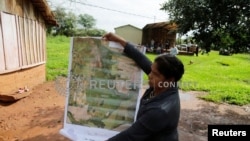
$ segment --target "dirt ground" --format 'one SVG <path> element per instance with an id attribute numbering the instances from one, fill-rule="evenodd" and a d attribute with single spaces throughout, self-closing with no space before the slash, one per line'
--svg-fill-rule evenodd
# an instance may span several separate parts
<path id="1" fill-rule="evenodd" d="M 32 89 L 30 95 L 13 103 L 0 102 L 0 141 L 70 141 L 58 132 L 63 126 L 64 109 L 65 101 L 65 96 L 59 94 L 55 86 L 55 82 L 47 82 Z M 197 96 L 203 94 L 199 92 L 181 92 L 180 94 L 182 107 L 180 121 L 179 125 L 180 141 L 207 141 L 207 124 L 250 124 L 250 105 L 240 107 L 231 105 L 223 104 L 218 105 L 210 102 L 206 102 L 198 99 Z"/>

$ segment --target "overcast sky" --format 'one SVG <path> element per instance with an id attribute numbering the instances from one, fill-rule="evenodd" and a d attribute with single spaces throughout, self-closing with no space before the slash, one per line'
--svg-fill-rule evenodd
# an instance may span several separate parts
<path id="1" fill-rule="evenodd" d="M 161 4 L 168 0 L 46 0 L 52 5 L 52 9 L 56 7 L 56 6 L 60 6 L 66 8 L 68 13 L 70 11 L 77 15 L 82 14 L 88 14 L 92 16 L 96 19 L 96 28 L 103 29 L 109 32 L 114 32 L 114 28 L 125 25 L 130 24 L 137 27 L 142 29 L 146 24 L 157 22 L 168 21 L 168 15 L 165 11 L 159 10 Z"/>

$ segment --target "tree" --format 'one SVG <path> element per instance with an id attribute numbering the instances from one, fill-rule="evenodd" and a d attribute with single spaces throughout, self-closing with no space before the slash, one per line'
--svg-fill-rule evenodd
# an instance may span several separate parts
<path id="1" fill-rule="evenodd" d="M 74 13 L 70 12 L 69 12 L 64 19 L 63 30 L 63 34 L 67 36 L 74 36 L 76 31 L 77 19 L 76 15 Z"/>
<path id="2" fill-rule="evenodd" d="M 65 9 L 59 6 L 60 7 L 56 7 L 56 8 L 53 12 L 59 26 L 53 28 L 52 30 L 50 29 L 46 30 L 49 31 L 47 32 L 54 31 L 55 36 L 56 35 L 75 36 L 102 36 L 102 35 L 107 32 L 101 29 L 97 29 L 93 28 L 96 20 L 90 15 L 86 14 L 81 14 L 78 16 L 77 17 L 74 13 L 70 12 L 67 13 Z M 80 24 L 83 27 L 79 27 Z"/>
<path id="3" fill-rule="evenodd" d="M 66 13 L 65 9 L 60 7 L 56 7 L 56 8 L 53 12 L 57 21 L 59 25 L 58 27 L 55 27 L 55 34 L 58 35 L 63 35 L 70 36 L 74 35 L 77 21 L 76 15 L 73 13 L 72 12 Z"/>
<path id="4" fill-rule="evenodd" d="M 224 48 L 233 48 L 237 53 L 249 46 L 250 36 L 250 26 L 249 28 L 250 20 L 250 5 L 249 0 L 168 0 L 167 2 L 163 3 L 161 9 L 169 12 L 171 21 L 176 22 L 178 26 L 178 32 L 181 34 L 185 34 L 190 31 L 193 31 L 195 41 L 203 44 L 203 47 L 209 48 L 213 45 L 217 48 L 223 47 Z"/>
<path id="5" fill-rule="evenodd" d="M 58 24 L 58 26 L 56 27 L 52 26 L 54 27 L 49 27 L 47 31 L 50 35 L 52 31 L 53 32 L 55 32 L 52 34 L 56 34 L 56 35 L 61 33 L 61 26 L 63 23 L 63 18 L 66 17 L 67 13 L 66 13 L 64 8 L 60 7 L 56 7 L 56 8 L 53 12 L 53 13 L 55 16 L 55 18 Z"/>
<path id="6" fill-rule="evenodd" d="M 95 23 L 96 21 L 91 15 L 85 14 L 82 15 L 81 13 L 79 16 L 78 23 L 83 26 L 83 27 L 86 31 L 93 27 L 94 25 L 95 27 Z"/>

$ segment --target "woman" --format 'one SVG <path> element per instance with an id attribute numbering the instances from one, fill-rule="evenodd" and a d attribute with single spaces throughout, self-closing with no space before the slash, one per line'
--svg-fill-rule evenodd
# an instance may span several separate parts
<path id="1" fill-rule="evenodd" d="M 103 36 L 104 40 L 119 42 L 124 48 L 124 52 L 138 64 L 144 72 L 148 75 L 149 79 L 149 88 L 145 92 L 140 101 L 139 109 L 136 120 L 132 125 L 132 126 L 127 129 L 108 139 L 107 141 L 178 141 L 178 133 L 177 129 L 179 120 L 180 110 L 180 102 L 177 83 L 181 78 L 184 73 L 184 68 L 183 64 L 179 59 L 172 55 L 164 55 L 157 57 L 153 63 L 143 54 L 136 49 L 132 44 L 128 42 L 124 39 L 112 33 L 109 33 Z"/>

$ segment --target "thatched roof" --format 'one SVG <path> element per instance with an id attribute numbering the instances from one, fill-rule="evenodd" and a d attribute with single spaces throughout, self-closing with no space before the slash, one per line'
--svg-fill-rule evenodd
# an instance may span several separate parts
<path id="1" fill-rule="evenodd" d="M 53 25 L 58 25 L 52 12 L 50 9 L 49 5 L 47 4 L 46 0 L 31 0 L 31 2 L 34 6 L 42 15 L 46 23 L 46 24 Z"/>
<path id="2" fill-rule="evenodd" d="M 144 29 L 142 30 L 150 29 L 154 29 L 158 28 L 170 30 L 177 30 L 177 25 L 175 23 L 167 22 L 161 22 L 157 23 L 154 23 L 148 24 L 142 28 Z"/>

